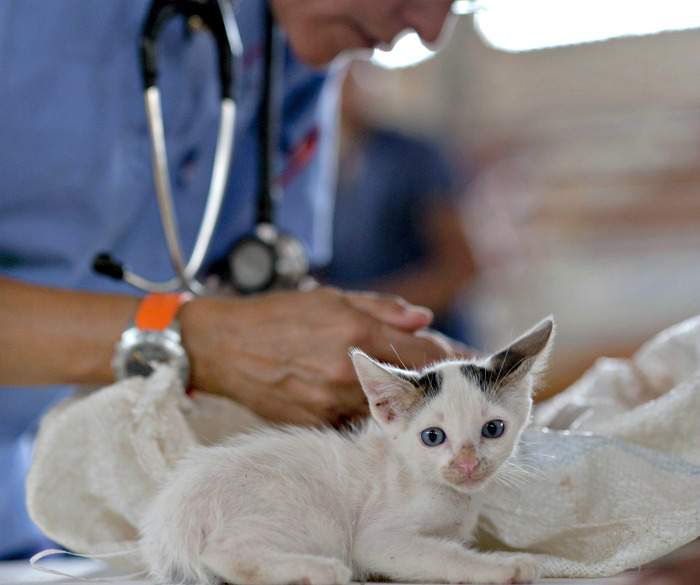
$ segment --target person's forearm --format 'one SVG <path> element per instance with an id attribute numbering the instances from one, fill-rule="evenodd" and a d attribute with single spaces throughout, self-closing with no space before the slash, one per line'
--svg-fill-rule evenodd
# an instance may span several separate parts
<path id="1" fill-rule="evenodd" d="M 30 285 L 0 276 L 0 385 L 77 384 L 105 384 L 112 381 L 111 361 L 116 343 L 136 312 L 139 299 L 131 296 L 73 291 Z"/>

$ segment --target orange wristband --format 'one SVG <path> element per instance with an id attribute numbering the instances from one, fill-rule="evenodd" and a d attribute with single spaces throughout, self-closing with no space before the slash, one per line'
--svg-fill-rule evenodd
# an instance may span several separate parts
<path id="1" fill-rule="evenodd" d="M 193 297 L 190 293 L 152 293 L 144 297 L 139 306 L 135 319 L 135 323 L 136 327 L 142 330 L 161 331 L 165 330 L 173 321 L 176 317 L 178 309 Z"/>

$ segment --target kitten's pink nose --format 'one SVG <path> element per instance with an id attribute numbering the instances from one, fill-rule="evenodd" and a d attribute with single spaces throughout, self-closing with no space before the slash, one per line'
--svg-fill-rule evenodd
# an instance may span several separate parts
<path id="1" fill-rule="evenodd" d="M 466 476 L 470 476 L 474 470 L 478 467 L 479 463 L 477 459 L 461 459 L 456 461 L 455 460 L 455 465 L 461 470 L 463 471 Z"/>
<path id="2" fill-rule="evenodd" d="M 467 477 L 471 476 L 474 471 L 479 465 L 479 460 L 477 456 L 473 445 L 470 444 L 463 447 L 459 452 L 453 461 L 453 465 L 465 474 L 464 475 Z"/>

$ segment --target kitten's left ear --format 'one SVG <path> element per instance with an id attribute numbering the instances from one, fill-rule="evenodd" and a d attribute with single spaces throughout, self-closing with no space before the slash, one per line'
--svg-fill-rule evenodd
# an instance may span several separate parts
<path id="1" fill-rule="evenodd" d="M 550 316 L 539 323 L 515 340 L 506 348 L 494 354 L 488 358 L 487 367 L 496 374 L 499 386 L 510 384 L 520 381 L 529 373 L 539 374 L 546 364 L 546 360 L 552 345 L 554 329 L 554 319 Z"/>
<path id="2" fill-rule="evenodd" d="M 356 372 L 362 387 L 368 399 L 371 414 L 379 423 L 390 424 L 410 414 L 420 403 L 425 398 L 413 380 L 416 376 L 415 372 L 409 372 L 378 363 L 361 351 L 356 349 L 351 351 L 351 357 Z"/>

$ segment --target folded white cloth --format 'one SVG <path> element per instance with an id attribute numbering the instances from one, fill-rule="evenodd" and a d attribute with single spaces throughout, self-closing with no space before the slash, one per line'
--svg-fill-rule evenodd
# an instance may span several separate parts
<path id="1" fill-rule="evenodd" d="M 168 470 L 192 445 L 214 444 L 236 432 L 247 431 L 263 423 L 248 410 L 228 399 L 200 392 L 186 396 L 175 372 L 166 367 L 160 367 L 148 378 L 132 378 L 94 392 L 68 399 L 49 412 L 42 421 L 35 445 L 32 467 L 27 480 L 27 505 L 31 517 L 49 537 L 74 551 L 93 554 L 117 551 L 133 551 L 136 547 L 138 521 Z M 124 557 L 122 565 L 141 566 L 139 557 L 131 554 Z"/>
<path id="2" fill-rule="evenodd" d="M 480 527 L 480 541 L 484 546 L 519 549 L 541 555 L 545 576 L 589 577 L 610 575 L 652 560 L 700 536 L 700 356 L 700 318 L 694 318 L 661 333 L 644 346 L 632 360 L 601 360 L 567 391 L 539 407 L 533 427 L 527 431 L 519 458 L 527 472 L 515 485 L 495 484 L 490 488 Z M 148 379 L 135 378 L 67 401 L 50 412 L 42 422 L 27 486 L 29 514 L 51 538 L 78 552 L 91 553 L 136 550 L 138 520 L 169 469 L 194 444 L 214 444 L 235 433 L 245 431 L 263 423 L 249 411 L 223 398 L 196 392 L 191 400 L 185 395 L 175 375 L 166 368 L 160 368 Z M 130 567 L 142 565 L 137 553 L 123 558 Z"/>

